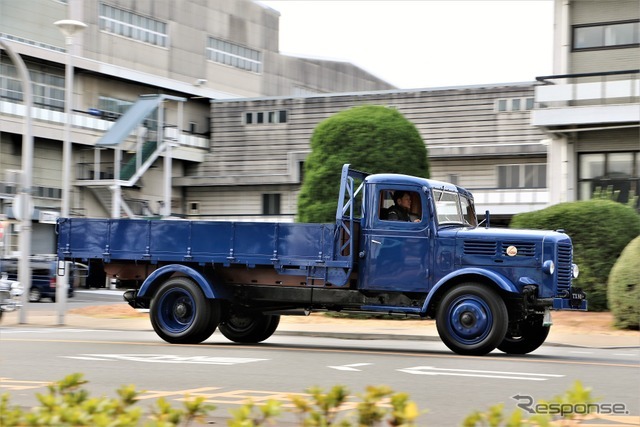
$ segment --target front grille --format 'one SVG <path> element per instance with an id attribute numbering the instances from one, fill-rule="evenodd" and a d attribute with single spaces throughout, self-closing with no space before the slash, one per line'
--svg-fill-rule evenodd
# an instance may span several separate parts
<path id="1" fill-rule="evenodd" d="M 464 255 L 487 255 L 491 256 L 496 254 L 497 242 L 485 241 L 464 241 Z"/>
<path id="2" fill-rule="evenodd" d="M 558 290 L 565 289 L 569 289 L 571 282 L 572 274 L 571 270 L 572 264 L 572 247 L 570 243 L 559 243 L 558 246 L 557 263 L 556 267 L 557 271 L 558 283 Z"/>
<path id="3" fill-rule="evenodd" d="M 529 242 L 502 242 L 502 246 L 501 251 L 502 255 L 507 256 L 507 249 L 509 246 L 513 246 L 517 248 L 517 256 L 531 257 L 535 256 L 535 243 Z"/>

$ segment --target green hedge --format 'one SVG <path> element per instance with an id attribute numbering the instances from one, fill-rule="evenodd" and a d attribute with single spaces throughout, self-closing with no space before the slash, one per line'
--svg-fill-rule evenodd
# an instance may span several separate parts
<path id="1" fill-rule="evenodd" d="M 608 309 L 607 296 L 607 283 L 610 271 L 620 254 L 630 241 L 640 234 L 640 215 L 631 207 L 608 200 L 591 200 L 558 204 L 541 210 L 517 215 L 511 220 L 510 228 L 548 229 L 550 230 L 563 229 L 572 239 L 574 247 L 574 262 L 580 267 L 580 276 L 574 281 L 574 285 L 583 289 L 587 294 L 590 310 L 601 311 Z"/>
<path id="2" fill-rule="evenodd" d="M 640 329 L 640 273 L 638 267 L 638 261 L 640 261 L 640 237 L 636 237 L 624 250 L 611 270 L 608 283 L 608 296 L 609 306 L 614 317 L 614 325 L 621 329 L 631 329 L 636 330 Z"/>

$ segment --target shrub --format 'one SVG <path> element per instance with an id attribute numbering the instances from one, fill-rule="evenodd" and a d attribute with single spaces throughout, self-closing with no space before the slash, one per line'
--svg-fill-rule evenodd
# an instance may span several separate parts
<path id="1" fill-rule="evenodd" d="M 587 295 L 590 310 L 598 311 L 607 310 L 607 282 L 610 271 L 619 255 L 629 242 L 640 234 L 640 216 L 631 207 L 608 200 L 597 200 L 592 200 L 557 204 L 541 210 L 515 215 L 509 227 L 516 228 L 548 229 L 552 230 L 563 229 L 572 239 L 574 247 L 574 262 L 580 267 L 580 276 L 574 281 L 574 285 L 583 289 Z"/>
<path id="2" fill-rule="evenodd" d="M 40 405 L 28 410 L 10 406 L 8 393 L 0 395 L 0 427 L 30 426 L 35 427 L 53 426 L 58 427 L 134 427 L 143 425 L 147 427 L 174 427 L 205 423 L 204 417 L 216 407 L 206 404 L 204 397 L 184 400 L 184 409 L 175 409 L 163 397 L 157 400 L 148 417 L 150 421 L 142 424 L 142 410 L 135 406 L 139 394 L 133 385 L 121 387 L 117 392 L 118 398 L 92 398 L 82 386 L 87 383 L 79 373 L 74 373 L 49 386 L 49 394 L 37 394 Z M 415 427 L 417 418 L 422 413 L 406 393 L 396 393 L 386 386 L 368 386 L 356 405 L 348 404 L 355 410 L 345 414 L 338 414 L 348 402 L 349 392 L 345 386 L 336 385 L 327 392 L 317 386 L 307 389 L 308 397 L 290 396 L 300 426 L 349 427 L 370 427 L 386 425 L 400 427 Z M 463 425 L 468 427 L 485 425 L 519 427 L 535 425 L 546 426 L 561 420 L 584 420 L 587 414 L 596 410 L 590 388 L 585 388 L 577 380 L 571 389 L 549 401 L 540 401 L 544 408 L 553 405 L 564 408 L 562 412 L 539 413 L 528 407 L 526 412 L 534 415 L 527 419 L 526 414 L 518 408 L 508 419 L 504 414 L 504 404 L 492 405 L 487 412 L 475 411 L 464 419 Z M 231 412 L 232 417 L 227 420 L 228 427 L 253 427 L 279 425 L 277 418 L 282 414 L 282 403 L 270 399 L 260 406 L 250 402 Z M 579 407 L 589 410 L 574 411 L 570 409 Z"/>
<path id="3" fill-rule="evenodd" d="M 623 329 L 631 329 L 636 330 L 640 329 L 640 274 L 638 268 L 638 260 L 640 260 L 640 236 L 632 240 L 623 251 L 611 270 L 608 282 L 608 296 L 609 306 L 614 317 L 614 326 Z"/>
<path id="4" fill-rule="evenodd" d="M 348 109 L 332 116 L 319 123 L 311 137 L 311 153 L 305 162 L 304 179 L 298 200 L 298 220 L 302 222 L 334 222 L 339 192 L 339 183 L 342 165 L 348 162 L 353 168 L 373 173 L 402 173 L 416 176 L 429 177 L 429 168 L 426 147 L 416 127 L 397 110 L 380 106 L 361 106 Z"/>

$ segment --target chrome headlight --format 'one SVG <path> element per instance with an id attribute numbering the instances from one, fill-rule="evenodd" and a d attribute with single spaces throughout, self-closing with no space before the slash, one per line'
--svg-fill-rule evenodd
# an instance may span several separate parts
<path id="1" fill-rule="evenodd" d="M 544 262 L 542 266 L 543 272 L 547 273 L 545 274 L 553 275 L 555 271 L 555 265 L 553 261 L 552 260 L 548 260 Z"/>
<path id="2" fill-rule="evenodd" d="M 578 278 L 579 274 L 579 268 L 577 264 L 574 263 L 573 262 L 571 272 L 572 270 L 572 275 L 573 279 L 574 279 Z"/>

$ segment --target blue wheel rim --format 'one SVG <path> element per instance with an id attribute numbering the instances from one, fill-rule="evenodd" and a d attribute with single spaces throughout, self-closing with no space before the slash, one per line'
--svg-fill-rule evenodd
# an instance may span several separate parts
<path id="1" fill-rule="evenodd" d="M 195 303 L 193 297 L 186 291 L 182 289 L 172 289 L 165 293 L 161 298 L 159 302 L 159 307 L 158 320 L 161 325 L 167 332 L 176 334 L 183 332 L 189 328 L 193 322 L 195 317 Z"/>
<path id="2" fill-rule="evenodd" d="M 473 295 L 464 295 L 455 299 L 448 309 L 447 314 L 447 327 L 452 336 L 460 343 L 466 345 L 473 345 L 481 342 L 487 337 L 491 330 L 493 323 L 493 318 L 491 310 L 487 303 L 483 299 Z"/>

